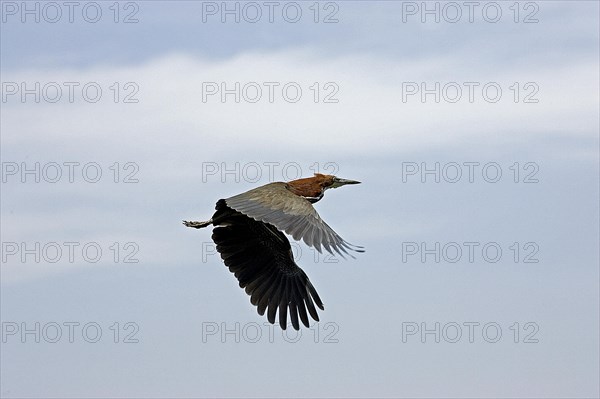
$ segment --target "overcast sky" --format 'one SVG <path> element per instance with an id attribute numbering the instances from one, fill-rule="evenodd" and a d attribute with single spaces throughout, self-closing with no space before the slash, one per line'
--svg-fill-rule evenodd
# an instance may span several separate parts
<path id="1" fill-rule="evenodd" d="M 597 2 L 328 2 L 163 2 L 159 1 L 47 3 L 2 1 L 1 39 L 1 291 L 1 397 L 597 397 L 599 393 L 599 7 Z M 320 322 L 298 333 L 271 327 L 257 312 L 213 248 L 210 229 L 192 230 L 181 225 L 181 219 L 207 220 L 217 201 L 265 183 L 309 176 L 318 171 L 364 182 L 330 191 L 316 207 L 322 218 L 346 240 L 367 249 L 355 259 L 338 259 L 293 242 L 297 262 L 310 277 L 325 305 Z"/>

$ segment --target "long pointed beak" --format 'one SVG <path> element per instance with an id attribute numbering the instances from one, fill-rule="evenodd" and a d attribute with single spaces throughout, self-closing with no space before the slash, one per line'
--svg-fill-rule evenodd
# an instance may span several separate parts
<path id="1" fill-rule="evenodd" d="M 336 178 L 336 179 L 331 187 L 334 188 L 349 184 L 360 184 L 361 182 L 353 180 L 338 178 Z"/>

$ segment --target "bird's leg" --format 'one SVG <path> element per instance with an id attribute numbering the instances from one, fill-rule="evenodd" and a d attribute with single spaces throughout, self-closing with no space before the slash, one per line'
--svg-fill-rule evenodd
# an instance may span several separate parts
<path id="1" fill-rule="evenodd" d="M 211 219 L 208 221 L 203 222 L 193 221 L 183 221 L 183 223 L 185 226 L 194 228 L 199 229 L 207 226 L 213 223 L 213 220 Z"/>

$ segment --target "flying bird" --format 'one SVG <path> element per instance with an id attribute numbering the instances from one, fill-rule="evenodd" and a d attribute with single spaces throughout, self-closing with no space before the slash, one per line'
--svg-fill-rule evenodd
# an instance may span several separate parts
<path id="1" fill-rule="evenodd" d="M 316 249 L 321 253 L 323 248 L 331 254 L 337 253 L 343 257 L 347 254 L 353 257 L 348 251 L 365 252 L 362 247 L 350 244 L 339 236 L 319 215 L 312 204 L 321 200 L 326 190 L 360 182 L 317 173 L 313 177 L 284 182 L 273 182 L 232 197 L 219 200 L 216 205 L 216 211 L 210 220 L 203 222 L 183 221 L 185 226 L 199 229 L 210 225 L 214 226 L 212 238 L 225 264 L 238 280 L 240 285 L 250 297 L 250 301 L 257 309 L 259 315 L 267 314 L 268 321 L 274 325 L 278 311 L 280 328 L 286 330 L 288 312 L 294 329 L 299 330 L 299 318 L 305 326 L 309 327 L 308 313 L 316 321 L 320 321 L 315 306 L 324 311 L 323 304 L 316 290 L 303 270 L 295 263 L 290 243 L 284 232 Z"/>

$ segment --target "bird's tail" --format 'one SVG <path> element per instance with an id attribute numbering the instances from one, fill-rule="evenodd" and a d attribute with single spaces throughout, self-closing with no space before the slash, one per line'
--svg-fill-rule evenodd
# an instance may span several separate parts
<path id="1" fill-rule="evenodd" d="M 195 221 L 183 221 L 183 223 L 185 226 L 194 228 L 198 229 L 206 227 L 212 224 L 213 222 L 212 218 L 208 221 L 201 222 Z"/>

